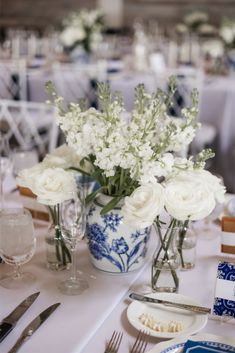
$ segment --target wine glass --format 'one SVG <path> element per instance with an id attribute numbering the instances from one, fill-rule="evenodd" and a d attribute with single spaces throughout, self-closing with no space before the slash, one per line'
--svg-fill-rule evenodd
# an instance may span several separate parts
<path id="1" fill-rule="evenodd" d="M 19 288 L 30 285 L 36 278 L 30 273 L 21 271 L 21 266 L 29 261 L 35 253 L 36 241 L 32 217 L 29 211 L 23 208 L 13 209 L 4 209 L 0 211 L 0 256 L 4 261 L 6 263 L 15 267 L 13 273 L 8 274 L 0 280 L 0 285 L 7 288 Z"/>
<path id="2" fill-rule="evenodd" d="M 10 151 L 9 142 L 7 137 L 1 134 L 0 135 L 0 208 L 3 208 L 4 206 L 3 184 L 3 182 L 5 178 L 8 173 L 11 173 L 12 169 L 11 153 Z"/>
<path id="3" fill-rule="evenodd" d="M 68 195 L 68 199 L 61 204 L 61 218 L 62 222 L 61 227 L 61 233 L 71 252 L 72 262 L 70 277 L 59 283 L 58 287 L 63 294 L 70 295 L 76 295 L 80 294 L 89 287 L 87 281 L 78 274 L 76 266 L 76 250 L 78 249 L 78 245 L 82 238 L 84 237 L 86 224 L 86 215 L 84 197 L 83 188 L 78 187 L 77 193 L 72 193 Z"/>
<path id="4" fill-rule="evenodd" d="M 216 220 L 218 220 L 223 211 L 224 207 L 224 205 L 220 203 L 217 203 L 215 207 L 211 213 L 208 216 L 204 218 L 203 223 L 202 229 L 200 231 L 200 236 L 207 240 L 211 240 L 214 239 L 215 235 L 218 236 L 218 235 L 213 228 L 214 223 L 215 225 Z M 218 174 L 213 174 L 220 180 L 220 184 L 224 186 L 224 181 L 222 176 Z"/>
<path id="5" fill-rule="evenodd" d="M 38 163 L 38 155 L 36 150 L 35 149 L 23 148 L 17 148 L 12 151 L 12 158 L 13 172 L 14 176 L 17 176 L 22 169 L 24 169 L 32 167 Z"/>

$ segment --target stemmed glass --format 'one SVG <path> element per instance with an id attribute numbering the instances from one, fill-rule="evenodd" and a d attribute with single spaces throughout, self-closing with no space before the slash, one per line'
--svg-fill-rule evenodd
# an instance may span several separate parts
<path id="1" fill-rule="evenodd" d="M 3 184 L 4 178 L 5 180 L 6 175 L 12 171 L 12 165 L 11 156 L 8 138 L 0 133 L 0 208 L 3 208 L 4 206 Z"/>
<path id="2" fill-rule="evenodd" d="M 69 195 L 68 199 L 61 204 L 61 218 L 62 222 L 61 227 L 61 233 L 71 252 L 72 262 L 70 277 L 59 283 L 58 287 L 63 294 L 70 295 L 76 295 L 80 294 L 89 287 L 87 281 L 78 274 L 76 264 L 76 250 L 78 249 L 78 245 L 82 238 L 84 237 L 86 225 L 86 219 L 85 204 L 83 190 L 81 187 L 78 187 L 77 192 Z"/>
<path id="3" fill-rule="evenodd" d="M 12 165 L 14 177 L 15 176 L 17 176 L 22 169 L 24 169 L 32 167 L 36 164 L 38 163 L 38 155 L 36 150 L 27 148 L 17 148 L 12 151 L 12 161 L 13 167 Z"/>
<path id="4" fill-rule="evenodd" d="M 200 233 L 201 237 L 202 237 L 207 240 L 211 240 L 214 239 L 216 233 L 213 229 L 212 227 L 215 221 L 219 219 L 219 218 L 222 213 L 224 206 L 223 204 L 217 203 L 214 209 L 203 221 L 203 225 Z M 215 174 L 215 175 L 219 180 L 220 178 L 220 184 L 223 185 L 224 185 L 224 181 L 222 176 L 218 174 Z"/>
<path id="5" fill-rule="evenodd" d="M 36 245 L 36 241 L 32 217 L 28 210 L 19 208 L 17 209 L 12 209 L 4 209 L 0 211 L 0 256 L 7 264 L 15 266 L 13 273 L 8 274 L 0 280 L 0 285 L 7 288 L 19 288 L 30 285 L 36 278 L 30 273 L 21 271 L 21 265 L 26 263 L 31 259 L 35 252 Z"/>

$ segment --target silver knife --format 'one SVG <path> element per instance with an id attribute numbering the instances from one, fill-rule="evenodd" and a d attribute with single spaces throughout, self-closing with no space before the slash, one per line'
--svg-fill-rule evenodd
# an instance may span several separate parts
<path id="1" fill-rule="evenodd" d="M 145 296 L 136 293 L 132 293 L 128 296 L 132 299 L 145 302 L 158 304 L 162 304 L 168 306 L 179 308 L 191 311 L 198 313 L 206 314 L 210 314 L 211 313 L 211 309 L 210 308 L 194 305 L 179 303 L 158 299 L 153 298 Z"/>
<path id="2" fill-rule="evenodd" d="M 0 324 L 0 342 L 8 335 L 15 326 L 18 321 L 21 317 L 32 304 L 36 299 L 40 293 L 40 291 L 29 296 L 18 305 L 8 316 L 4 318 Z"/>
<path id="3" fill-rule="evenodd" d="M 32 336 L 32 335 L 41 325 L 54 311 L 60 304 L 61 303 L 56 303 L 50 306 L 42 312 L 33 320 L 30 323 L 23 331 L 18 339 L 14 345 L 9 351 L 8 353 L 14 353 L 18 351 L 18 350 L 24 342 Z"/>

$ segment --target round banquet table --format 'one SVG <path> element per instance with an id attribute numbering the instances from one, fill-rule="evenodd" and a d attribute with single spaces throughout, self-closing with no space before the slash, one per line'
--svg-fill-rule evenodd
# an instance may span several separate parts
<path id="1" fill-rule="evenodd" d="M 145 265 L 141 270 L 127 274 L 119 275 L 109 274 L 100 272 L 91 265 L 89 258 L 86 241 L 81 242 L 77 255 L 78 267 L 86 276 L 89 282 L 89 288 L 82 295 L 74 296 L 66 296 L 60 293 L 57 288 L 57 283 L 66 275 L 66 271 L 56 272 L 46 269 L 44 236 L 47 230 L 48 224 L 35 221 L 35 226 L 37 241 L 37 248 L 36 253 L 29 263 L 23 265 L 24 270 L 28 270 L 36 274 L 36 282 L 32 285 L 23 289 L 11 290 L 0 287 L 0 297 L 1 307 L 0 320 L 7 316 L 25 297 L 40 290 L 40 295 L 19 321 L 14 329 L 1 343 L 1 353 L 7 353 L 29 322 L 44 309 L 53 303 L 60 302 L 60 306 L 21 348 L 22 353 L 43 353 L 47 352 L 68 353 L 85 353 L 98 352 L 103 353 L 107 342 L 114 330 L 123 331 L 123 337 L 120 352 L 127 352 L 137 336 L 137 331 L 127 320 L 126 310 L 131 301 L 127 295 L 132 291 L 136 291 L 143 285 L 150 284 L 150 266 L 152 253 L 155 248 L 156 242 L 155 234 L 151 234 L 151 244 Z M 197 248 L 197 261 L 194 269 L 180 273 L 180 280 L 179 293 L 190 297 L 202 305 L 212 307 L 213 303 L 217 265 L 220 260 L 234 260 L 234 256 L 220 253 L 220 229 L 218 225 L 211 226 L 212 239 L 208 240 L 203 235 L 202 224 L 198 223 L 197 228 L 198 237 Z M 234 337 L 234 321 L 224 322 L 216 320 L 210 319 L 202 332 Z M 15 192 L 5 194 L 5 199 L 8 206 L 24 204 L 25 200 Z M 159 338 L 149 337 L 147 351 L 160 342 Z M 10 270 L 10 266 L 0 263 L 0 277 Z"/>

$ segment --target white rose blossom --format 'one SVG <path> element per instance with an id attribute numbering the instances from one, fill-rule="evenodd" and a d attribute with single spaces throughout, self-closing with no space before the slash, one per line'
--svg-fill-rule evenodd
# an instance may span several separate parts
<path id="1" fill-rule="evenodd" d="M 224 187 L 220 185 L 219 181 L 209 172 L 197 170 L 187 171 L 179 172 L 179 173 L 165 182 L 165 206 L 168 213 L 174 218 L 181 221 L 192 220 L 199 220 L 207 217 L 212 212 L 216 205 L 216 201 L 220 200 L 220 203 L 223 199 L 223 196 L 225 191 Z"/>
<path id="2" fill-rule="evenodd" d="M 43 162 L 40 165 L 29 169 L 22 171 L 17 179 L 18 185 L 30 188 L 33 193 L 37 196 L 37 202 L 50 206 L 55 205 L 64 201 L 68 199 L 71 193 L 76 193 L 77 187 L 76 182 L 72 173 L 65 170 L 61 168 L 44 168 Z"/>
<path id="3" fill-rule="evenodd" d="M 130 196 L 125 198 L 124 205 L 122 208 L 122 213 L 124 217 L 124 221 L 133 226 L 140 229 L 148 227 L 152 225 L 155 218 L 162 212 L 164 204 L 164 190 L 160 183 L 150 184 L 150 183 L 136 189 Z"/>

